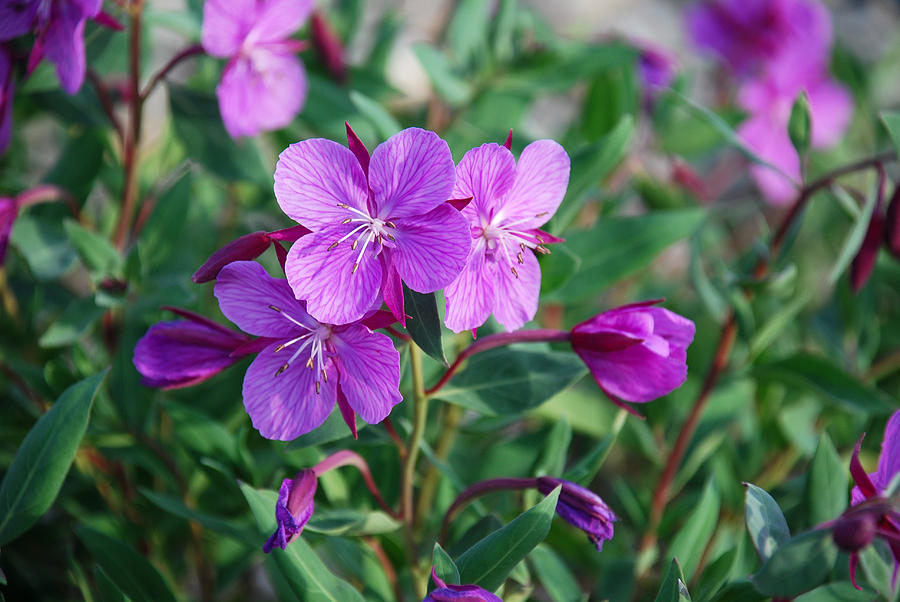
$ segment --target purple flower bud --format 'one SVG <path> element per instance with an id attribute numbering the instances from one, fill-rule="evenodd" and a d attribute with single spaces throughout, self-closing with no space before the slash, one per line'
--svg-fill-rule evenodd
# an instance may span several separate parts
<path id="1" fill-rule="evenodd" d="M 884 234 L 885 236 L 885 244 L 889 252 L 900 260 L 900 185 L 895 190 L 887 208 Z"/>
<path id="2" fill-rule="evenodd" d="M 436 587 L 422 602 L 503 602 L 498 596 L 475 585 L 460 585 L 446 584 L 437 576 L 433 566 L 432 571 L 432 578 Z"/>
<path id="3" fill-rule="evenodd" d="M 660 49 L 647 44 L 640 44 L 639 73 L 644 86 L 650 94 L 654 93 L 654 88 L 661 88 L 669 86 L 675 75 L 675 60 L 672 55 Z"/>
<path id="4" fill-rule="evenodd" d="M 869 545 L 876 535 L 877 518 L 869 513 L 863 513 L 839 517 L 835 522 L 832 528 L 832 534 L 834 542 L 839 548 L 847 552 L 856 552 Z"/>
<path id="5" fill-rule="evenodd" d="M 209 258 L 192 276 L 192 282 L 197 283 L 202 283 L 214 280 L 223 267 L 235 261 L 244 260 L 253 260 L 264 252 L 268 247 L 271 241 L 266 231 L 257 231 L 237 238 L 216 251 Z"/>
<path id="6" fill-rule="evenodd" d="M 314 11 L 311 18 L 312 32 L 312 41 L 322 61 L 335 80 L 344 84 L 346 80 L 346 67 L 344 59 L 344 51 L 342 42 L 320 11 Z"/>
<path id="7" fill-rule="evenodd" d="M 870 221 L 863 241 L 851 264 L 850 273 L 851 286 L 855 292 L 859 292 L 869 278 L 873 270 L 884 235 L 886 218 L 881 212 L 880 207 L 876 207 Z"/>
<path id="8" fill-rule="evenodd" d="M 276 507 L 277 528 L 273 534 L 263 546 L 263 551 L 268 554 L 275 546 L 285 549 L 288 544 L 301 533 L 314 512 L 314 496 L 317 485 L 317 479 L 316 472 L 312 469 L 302 469 L 294 479 L 284 479 L 281 486 Z"/>
<path id="9" fill-rule="evenodd" d="M 2 266 L 4 260 L 12 230 L 13 225 L 18 215 L 18 204 L 16 200 L 11 198 L 0 197 L 0 266 Z"/>
<path id="10" fill-rule="evenodd" d="M 538 477 L 537 482 L 537 488 L 543 495 L 547 495 L 558 486 L 562 486 L 556 510 L 557 514 L 566 521 L 584 531 L 588 537 L 596 546 L 598 551 L 602 550 L 602 542 L 613 538 L 613 523 L 618 519 L 612 511 L 600 497 L 591 491 L 574 483 L 561 479 L 549 477 Z"/>

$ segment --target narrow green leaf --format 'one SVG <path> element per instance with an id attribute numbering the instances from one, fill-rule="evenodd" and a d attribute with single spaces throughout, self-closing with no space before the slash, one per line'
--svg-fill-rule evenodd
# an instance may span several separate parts
<path id="1" fill-rule="evenodd" d="M 554 514 L 561 488 L 558 487 L 543 500 L 505 526 L 486 536 L 459 557 L 457 561 L 461 582 L 476 584 L 492 592 L 499 588 L 516 565 L 523 559 L 547 536 Z"/>
<path id="2" fill-rule="evenodd" d="M 134 602 L 160 602 L 175 601 L 175 597 L 161 575 L 154 566 L 132 548 L 121 541 L 110 536 L 85 526 L 80 526 L 77 530 L 78 536 L 99 566 L 116 586 L 120 590 Z"/>
<path id="3" fill-rule="evenodd" d="M 443 350 L 441 322 L 434 293 L 423 294 L 411 290 L 404 283 L 403 288 L 405 312 L 407 316 L 406 327 L 413 341 L 428 355 L 445 366 L 449 365 Z"/>
<path id="4" fill-rule="evenodd" d="M 87 426 L 94 398 L 108 370 L 104 370 L 69 387 L 60 397 L 47 413 L 41 416 L 26 436 L 12 461 L 0 485 L 0 547 L 8 543 L 30 528 L 51 506 L 61 488 Z"/>
<path id="5" fill-rule="evenodd" d="M 461 0 L 456 6 L 453 16 L 447 29 L 447 40 L 451 51 L 456 63 L 462 67 L 468 67 L 479 60 L 484 61 L 487 50 L 487 37 L 491 11 L 491 3 L 486 0 Z"/>
<path id="6" fill-rule="evenodd" d="M 559 290 L 566 284 L 579 269 L 582 259 L 576 255 L 565 245 L 557 245 L 549 255 L 540 255 L 539 260 L 541 268 L 541 293 L 545 294 Z"/>
<path id="7" fill-rule="evenodd" d="M 543 453 L 535 468 L 535 476 L 543 476 L 547 475 L 555 477 L 563 471 L 564 466 L 572 436 L 572 429 L 566 417 L 561 417 L 552 427 L 543 444 Z"/>
<path id="8" fill-rule="evenodd" d="M 38 345 L 45 348 L 59 347 L 69 345 L 79 340 L 105 312 L 104 308 L 97 306 L 93 297 L 86 297 L 73 300 L 51 324 L 38 340 Z"/>
<path id="9" fill-rule="evenodd" d="M 306 529 L 313 532 L 334 536 L 339 535 L 355 536 L 387 533 L 395 531 L 403 525 L 383 511 L 360 512 L 352 509 L 337 509 L 335 510 L 318 510 L 307 524 Z"/>
<path id="10" fill-rule="evenodd" d="M 720 497 L 713 480 L 709 480 L 704 488 L 699 500 L 683 526 L 676 536 L 669 550 L 669 555 L 679 560 L 683 568 L 684 574 L 690 579 L 697 567 L 702 555 L 714 532 L 717 524 L 720 505 Z"/>
<path id="11" fill-rule="evenodd" d="M 440 545 L 439 543 L 435 543 L 433 551 L 432 565 L 437 576 L 446 583 L 460 585 L 460 577 L 458 568 L 449 555 Z"/>
<path id="12" fill-rule="evenodd" d="M 865 203 L 853 226 L 848 233 L 838 255 L 828 276 L 828 286 L 834 286 L 849 266 L 859 250 L 865 237 L 877 200 L 877 192 L 873 189 L 867 196 Z M 835 191 L 836 197 L 846 193 L 841 189 L 836 187 Z"/>
<path id="13" fill-rule="evenodd" d="M 427 73 L 436 92 L 451 106 L 459 106 L 467 102 L 473 94 L 472 86 L 454 72 L 446 56 L 437 49 L 430 45 L 422 43 L 414 46 L 413 50 Z"/>
<path id="14" fill-rule="evenodd" d="M 892 140 L 895 151 L 900 155 L 900 112 L 894 111 L 882 111 L 880 114 L 881 119 Z"/>
<path id="15" fill-rule="evenodd" d="M 578 581 L 560 557 L 549 547 L 544 544 L 540 544 L 528 555 L 537 576 L 551 598 L 555 602 L 580 602 L 583 596 Z"/>
<path id="16" fill-rule="evenodd" d="M 60 222 L 42 219 L 30 211 L 19 215 L 15 222 L 11 237 L 11 244 L 18 249 L 28 249 L 22 255 L 35 279 L 42 281 L 54 280 L 63 274 L 76 262 L 77 254 Z"/>
<path id="17" fill-rule="evenodd" d="M 791 598 L 811 590 L 822 583 L 830 573 L 837 557 L 837 549 L 833 543 L 830 530 L 823 529 L 809 532 L 796 537 L 778 548 L 759 571 L 750 578 L 752 582 L 759 592 L 774 597 Z"/>
<path id="18" fill-rule="evenodd" d="M 574 464 L 570 469 L 566 471 L 562 478 L 566 480 L 573 481 L 583 486 L 587 487 L 594 476 L 598 473 L 623 427 L 628 415 L 627 411 L 621 409 L 616 414 L 612 427 L 607 435 L 592 449 Z"/>
<path id="19" fill-rule="evenodd" d="M 763 602 L 769 598 L 760 594 L 748 579 L 747 580 L 734 581 L 725 585 L 720 589 L 716 593 L 708 602 Z"/>
<path id="20" fill-rule="evenodd" d="M 877 599 L 877 594 L 869 589 L 857 590 L 848 580 L 821 586 L 813 590 L 794 599 L 794 602 L 871 602 Z"/>
<path id="21" fill-rule="evenodd" d="M 837 452 L 828 434 L 823 432 L 820 439 L 808 473 L 806 493 L 809 511 L 809 519 L 812 524 L 818 524 L 837 518 L 847 507 L 849 497 L 848 493 L 847 469 Z"/>
<path id="22" fill-rule="evenodd" d="M 211 530 L 222 534 L 253 547 L 257 545 L 255 530 L 251 531 L 242 527 L 235 526 L 229 521 L 203 513 L 188 507 L 179 499 L 156 493 L 145 488 L 139 488 L 138 491 L 155 505 L 169 513 L 189 521 L 195 522 Z"/>
<path id="23" fill-rule="evenodd" d="M 370 121 L 375 128 L 381 138 L 386 139 L 402 129 L 400 125 L 390 112 L 385 109 L 382 105 L 373 99 L 355 90 L 351 90 L 349 94 L 350 100 L 363 116 Z"/>
<path id="24" fill-rule="evenodd" d="M 314 430 L 293 440 L 288 444 L 287 449 L 292 450 L 327 443 L 351 436 L 351 432 L 348 426 L 344 420 L 338 408 L 335 408 L 326 420 L 321 426 Z M 361 431 L 366 425 L 366 423 L 358 421 L 356 430 Z"/>
<path id="25" fill-rule="evenodd" d="M 765 490 L 746 482 L 745 522 L 752 541 L 761 559 L 765 561 L 769 559 L 778 547 L 788 542 L 791 538 L 788 526 L 781 510 L 776 501 Z"/>
<path id="26" fill-rule="evenodd" d="M 677 558 L 673 558 L 663 580 L 659 591 L 654 602 L 677 602 L 690 601 L 691 597 L 684 582 L 684 576 L 679 565 Z"/>
<path id="27" fill-rule="evenodd" d="M 72 219 L 65 219 L 64 227 L 69 237 L 79 254 L 86 267 L 91 271 L 101 275 L 117 273 L 123 265 L 123 258 L 109 240 L 95 232 L 91 232 Z"/>
<path id="28" fill-rule="evenodd" d="M 790 139 L 795 149 L 801 158 L 805 156 L 809 150 L 811 138 L 811 124 L 809 98 L 807 92 L 802 90 L 795 100 L 790 115 L 788 125 L 788 130 Z"/>

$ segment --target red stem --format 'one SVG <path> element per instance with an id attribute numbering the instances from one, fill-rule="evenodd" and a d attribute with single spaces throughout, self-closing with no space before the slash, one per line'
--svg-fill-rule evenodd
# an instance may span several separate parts
<path id="1" fill-rule="evenodd" d="M 388 506 L 381 495 L 379 490 L 376 485 L 366 462 L 360 455 L 348 450 L 341 450 L 327 457 L 314 466 L 313 470 L 317 477 L 329 471 L 342 466 L 354 466 L 361 474 L 365 482 L 367 487 L 378 504 L 385 512 L 394 518 L 399 520 L 403 516 L 398 512 L 396 512 Z"/>
<path id="2" fill-rule="evenodd" d="M 182 50 L 178 53 L 164 66 L 153 76 L 140 95 L 141 102 L 145 101 L 157 86 L 168 74 L 172 70 L 181 62 L 186 59 L 199 54 L 203 54 L 204 50 L 202 44 L 194 44 Z"/>
<path id="3" fill-rule="evenodd" d="M 119 220 L 114 236 L 114 242 L 121 251 L 125 248 L 137 200 L 137 176 L 136 172 L 138 149 L 141 131 L 141 122 L 143 99 L 140 92 L 140 34 L 143 0 L 138 0 L 134 5 L 131 12 L 129 58 L 130 56 L 130 122 L 129 134 L 126 138 L 124 146 L 123 168 L 124 172 L 123 198 Z"/>
<path id="4" fill-rule="evenodd" d="M 445 513 L 442 523 L 439 541 L 446 541 L 447 531 L 451 520 L 463 507 L 473 499 L 491 492 L 501 490 L 523 490 L 537 487 L 538 480 L 534 478 L 517 478 L 509 477 L 490 479 L 479 482 L 469 487 L 460 493 Z"/>
<path id="5" fill-rule="evenodd" d="M 114 111 L 114 106 L 108 90 L 99 75 L 91 69 L 86 69 L 86 77 L 94 87 L 102 107 L 118 136 L 120 142 L 124 148 L 125 142 L 125 133 L 121 124 Z"/>

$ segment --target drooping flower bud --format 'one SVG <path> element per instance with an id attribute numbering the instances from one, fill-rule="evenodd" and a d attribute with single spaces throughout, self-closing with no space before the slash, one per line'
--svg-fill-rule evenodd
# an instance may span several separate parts
<path id="1" fill-rule="evenodd" d="M 268 554 L 275 547 L 285 548 L 296 537 L 301 534 L 306 524 L 312 516 L 314 509 L 314 496 L 317 486 L 317 475 L 313 469 L 302 469 L 294 479 L 284 479 L 280 488 L 278 499 L 276 505 L 276 515 L 277 525 L 274 533 L 263 546 L 263 551 Z"/>
<path id="2" fill-rule="evenodd" d="M 898 259 L 900 259 L 900 185 L 895 190 L 889 203 L 887 209 L 884 233 L 885 237 L 885 244 L 889 252 Z"/>
<path id="3" fill-rule="evenodd" d="M 871 218 L 863 241 L 851 264 L 850 271 L 851 286 L 855 292 L 859 292 L 871 275 L 874 268 L 878 253 L 883 240 L 886 221 L 880 207 L 876 207 Z"/>
<path id="4" fill-rule="evenodd" d="M 275 245 L 276 250 L 285 251 L 276 241 L 293 242 L 310 231 L 302 226 L 294 226 L 289 228 L 270 232 L 258 231 L 244 235 L 232 241 L 216 251 L 209 258 L 192 276 L 192 281 L 199 284 L 215 280 L 222 268 L 236 261 L 253 260 L 266 251 L 270 244 Z M 278 259 L 283 262 L 281 252 Z"/>
<path id="5" fill-rule="evenodd" d="M 461 585 L 447 584 L 437 576 L 434 567 L 432 569 L 432 579 L 437 587 L 422 601 L 425 602 L 503 602 L 500 598 L 494 594 L 476 585 Z"/>
<path id="6" fill-rule="evenodd" d="M 557 514 L 566 521 L 584 531 L 592 543 L 601 551 L 603 542 L 612 538 L 614 533 L 613 524 L 617 519 L 616 515 L 597 494 L 575 483 L 558 478 L 541 477 L 537 478 L 537 489 L 546 496 L 558 486 L 562 487 L 556 509 Z"/>
<path id="7" fill-rule="evenodd" d="M 876 535 L 877 522 L 876 517 L 869 513 L 858 513 L 853 515 L 839 517 L 835 522 L 832 528 L 832 534 L 835 545 L 847 552 L 856 552 L 869 545 Z"/>

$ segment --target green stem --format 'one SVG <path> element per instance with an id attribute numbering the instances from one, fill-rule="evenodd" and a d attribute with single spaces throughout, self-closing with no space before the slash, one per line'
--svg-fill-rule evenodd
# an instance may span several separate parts
<path id="1" fill-rule="evenodd" d="M 427 576 L 420 570 L 414 534 L 415 515 L 414 508 L 414 485 L 417 460 L 424 435 L 427 418 L 428 397 L 425 392 L 422 368 L 421 352 L 414 342 L 409 343 L 409 352 L 412 382 L 414 411 L 413 426 L 407 447 L 408 451 L 404 462 L 402 480 L 402 512 L 406 534 L 407 552 L 409 556 L 409 564 L 416 595 L 420 600 L 427 594 Z"/>

